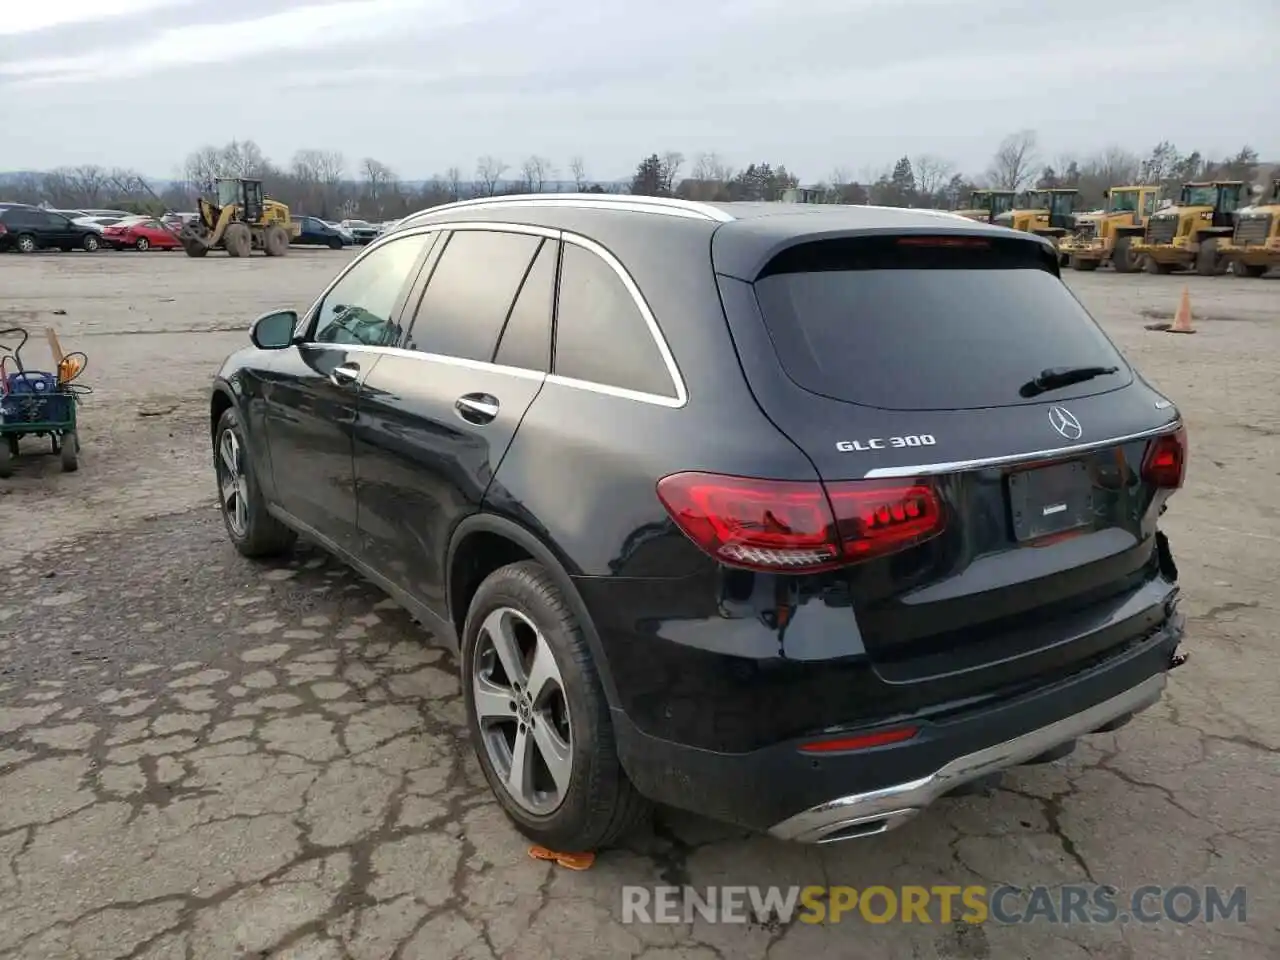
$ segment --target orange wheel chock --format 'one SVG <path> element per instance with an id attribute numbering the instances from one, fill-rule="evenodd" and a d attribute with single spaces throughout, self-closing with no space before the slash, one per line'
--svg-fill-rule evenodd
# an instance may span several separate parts
<path id="1" fill-rule="evenodd" d="M 539 845 L 534 845 L 529 850 L 530 857 L 537 860 L 550 861 L 564 868 L 577 871 L 584 871 L 590 869 L 595 860 L 595 854 L 591 852 L 575 853 L 569 853 L 553 851 Z"/>

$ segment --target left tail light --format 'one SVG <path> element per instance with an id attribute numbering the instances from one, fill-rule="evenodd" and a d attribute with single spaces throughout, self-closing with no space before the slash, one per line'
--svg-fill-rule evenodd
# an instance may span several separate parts
<path id="1" fill-rule="evenodd" d="M 657 495 L 678 527 L 703 551 L 728 565 L 772 572 L 816 572 L 896 553 L 936 537 L 945 528 L 945 515 L 935 488 L 925 481 L 857 481 L 833 483 L 764 480 L 713 474 L 689 472 L 671 475 L 658 482 Z"/>
<path id="2" fill-rule="evenodd" d="M 1161 435 L 1154 438 L 1149 442 L 1142 467 L 1142 479 L 1156 488 L 1175 490 L 1181 488 L 1185 480 L 1188 449 L 1187 432 L 1185 426 L 1180 426 L 1175 432 Z"/>

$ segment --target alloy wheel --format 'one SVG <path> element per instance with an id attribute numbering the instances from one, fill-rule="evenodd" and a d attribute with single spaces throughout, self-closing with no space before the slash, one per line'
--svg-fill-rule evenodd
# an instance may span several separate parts
<path id="1" fill-rule="evenodd" d="M 27 236 L 19 237 L 17 245 L 20 252 L 27 253 L 34 251 L 35 247 L 35 243 L 34 238 Z"/>
<path id="2" fill-rule="evenodd" d="M 570 784 L 573 762 L 572 738 L 568 705 L 560 671 L 546 638 L 527 616 L 512 608 L 502 607 L 487 615 L 479 630 L 471 680 L 477 720 L 488 760 L 510 797 L 525 810 L 536 815 L 548 815 L 561 806 Z"/>
<path id="3" fill-rule="evenodd" d="M 248 528 L 248 510 L 247 477 L 245 471 L 243 449 L 239 437 L 231 430 L 224 430 L 219 443 L 218 456 L 216 461 L 222 511 L 237 538 L 246 536 Z"/>

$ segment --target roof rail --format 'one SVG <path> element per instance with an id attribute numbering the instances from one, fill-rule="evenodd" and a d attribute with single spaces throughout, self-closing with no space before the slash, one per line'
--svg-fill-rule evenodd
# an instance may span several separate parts
<path id="1" fill-rule="evenodd" d="M 608 209 L 664 215 L 718 222 L 728 222 L 736 219 L 725 211 L 708 204 L 674 198 L 592 193 L 545 193 L 541 194 L 522 194 L 475 198 L 457 201 L 425 209 L 409 215 L 398 222 L 397 226 L 405 225 L 415 220 L 454 210 L 511 205 L 569 207 L 584 209 Z"/>

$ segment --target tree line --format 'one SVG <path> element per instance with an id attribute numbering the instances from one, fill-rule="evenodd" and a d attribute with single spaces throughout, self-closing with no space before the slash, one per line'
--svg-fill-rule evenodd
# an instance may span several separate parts
<path id="1" fill-rule="evenodd" d="M 677 151 L 655 152 L 640 160 L 630 181 L 593 180 L 582 157 L 573 157 L 563 171 L 547 158 L 533 154 L 514 167 L 495 155 L 480 157 L 469 174 L 454 166 L 423 181 L 406 181 L 386 164 L 369 156 L 354 163 L 338 150 L 301 149 L 285 164 L 272 161 L 253 140 L 237 140 L 222 146 L 207 146 L 189 154 L 177 179 L 153 186 L 137 171 L 88 165 L 13 176 L 0 186 L 0 199 L 66 208 L 116 208 L 148 213 L 192 210 L 197 196 L 213 194 L 216 177 L 260 178 L 268 195 L 287 203 L 295 215 L 376 220 L 395 219 L 414 211 L 466 198 L 555 190 L 677 197 L 701 201 L 778 200 L 802 181 L 783 164 L 764 160 L 736 169 L 715 154 L 701 154 L 689 159 Z M 834 203 L 953 208 L 964 206 L 971 191 L 980 187 L 1020 191 L 1033 188 L 1068 187 L 1079 189 L 1081 210 L 1101 206 L 1108 186 L 1135 183 L 1159 184 L 1172 197 L 1182 182 L 1213 179 L 1253 180 L 1260 172 L 1257 152 L 1247 145 L 1230 157 L 1212 158 L 1196 150 L 1184 153 L 1169 141 L 1161 142 L 1144 155 L 1113 146 L 1091 156 L 1044 156 L 1035 131 L 1023 129 L 1002 140 L 982 174 L 967 174 L 946 158 L 933 154 L 905 155 L 885 170 L 864 169 L 857 177 L 839 165 L 819 184 L 805 184 L 812 199 Z"/>

